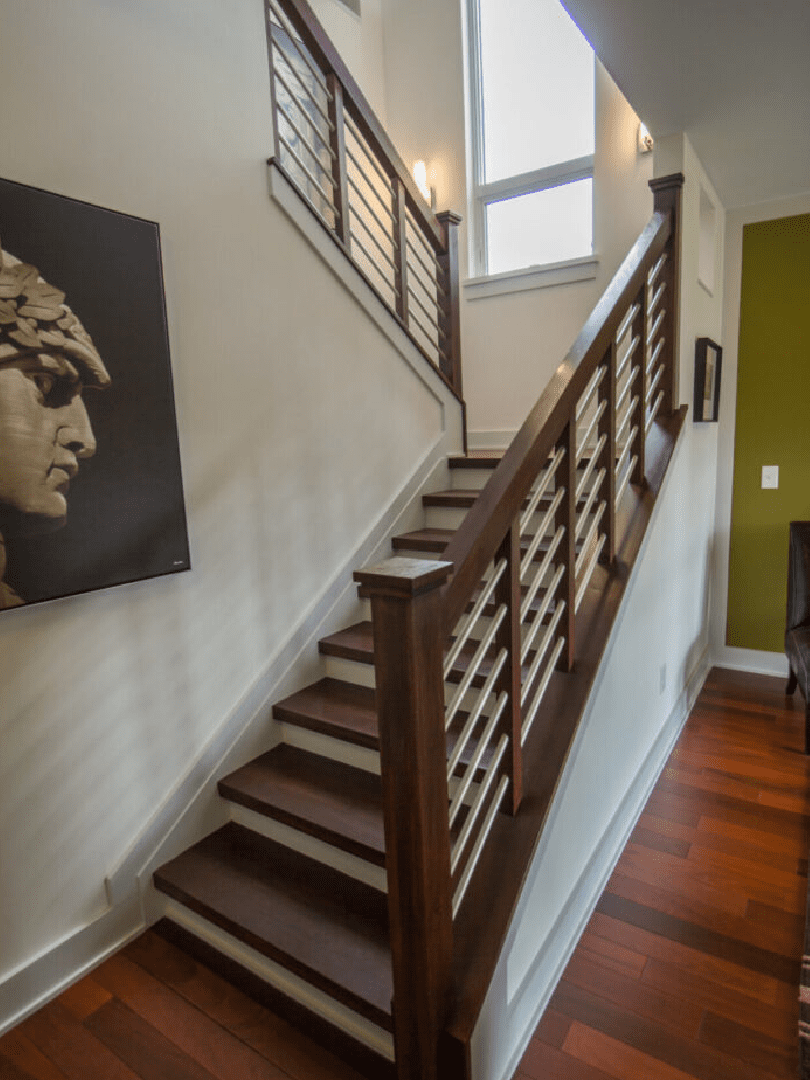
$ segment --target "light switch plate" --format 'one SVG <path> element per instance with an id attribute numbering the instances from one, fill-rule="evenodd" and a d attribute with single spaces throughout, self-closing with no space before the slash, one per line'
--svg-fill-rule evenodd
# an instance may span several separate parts
<path id="1" fill-rule="evenodd" d="M 762 465 L 761 489 L 778 489 L 779 479 L 779 469 L 778 465 Z"/>

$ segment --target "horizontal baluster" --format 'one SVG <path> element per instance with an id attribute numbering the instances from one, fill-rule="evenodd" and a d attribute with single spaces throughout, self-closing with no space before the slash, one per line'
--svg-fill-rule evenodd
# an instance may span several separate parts
<path id="1" fill-rule="evenodd" d="M 639 311 L 639 305 L 635 302 L 629 309 L 621 322 L 616 334 L 615 339 L 616 343 L 620 344 L 627 332 L 631 324 L 636 317 Z"/>
<path id="2" fill-rule="evenodd" d="M 606 439 L 605 434 L 602 434 L 599 439 L 580 480 L 577 484 L 575 498 L 576 503 L 579 503 L 590 479 L 600 454 L 604 447 Z"/>
<path id="3" fill-rule="evenodd" d="M 640 342 L 639 336 L 634 336 L 631 341 L 618 365 L 616 377 L 617 383 L 620 381 Z"/>
<path id="4" fill-rule="evenodd" d="M 654 311 L 661 299 L 661 298 L 666 290 L 666 283 L 661 283 L 651 299 L 648 310 L 650 314 Z"/>
<path id="5" fill-rule="evenodd" d="M 600 365 L 595 371 L 578 401 L 576 411 L 576 419 L 579 420 L 589 405 L 593 396 L 605 375 L 605 368 Z"/>
<path id="6" fill-rule="evenodd" d="M 355 230 L 351 230 L 352 243 L 358 247 L 383 280 L 385 280 L 389 287 L 393 289 L 393 283 L 388 281 L 378 266 L 374 255 L 368 250 L 363 242 L 358 236 Z M 368 227 L 350 206 L 352 219 L 363 226 L 364 231 L 369 237 L 382 256 L 392 269 L 396 269 L 393 261 L 381 246 Z"/>
<path id="7" fill-rule="evenodd" d="M 281 133 L 279 133 L 279 141 L 291 156 L 295 163 L 319 193 L 325 202 L 332 208 L 332 196 L 323 189 L 320 183 Z M 327 177 L 331 184 L 332 177 Z"/>
<path id="8" fill-rule="evenodd" d="M 502 559 L 494 565 L 491 574 L 485 583 L 470 613 L 456 629 L 456 639 L 452 647 L 448 652 L 444 664 L 444 677 L 447 678 L 468 639 L 484 608 L 489 601 L 500 579 L 505 571 L 507 564 L 506 559 Z"/>
<path id="9" fill-rule="evenodd" d="M 656 389 L 664 371 L 664 365 L 660 364 L 655 371 L 654 375 L 652 376 L 645 400 L 645 407 L 649 406 L 650 401 L 653 397 Z"/>
<path id="10" fill-rule="evenodd" d="M 535 614 L 531 627 L 521 646 L 521 663 L 524 663 L 543 624 L 544 619 L 554 598 L 554 592 L 562 577 L 564 566 L 558 566 L 541 605 Z"/>
<path id="11" fill-rule="evenodd" d="M 620 473 L 627 456 L 633 445 L 633 441 L 638 431 L 638 425 L 634 424 L 623 446 L 616 464 L 616 471 L 617 475 Z M 633 400 L 637 404 L 637 398 Z"/>
<path id="12" fill-rule="evenodd" d="M 625 384 L 617 398 L 616 407 L 616 415 L 621 414 L 633 385 L 637 377 L 640 373 L 640 367 L 634 367 L 631 372 Z"/>
<path id="13" fill-rule="evenodd" d="M 329 183 L 334 187 L 335 182 L 331 168 L 331 159 L 329 165 L 325 165 L 316 151 L 307 140 L 305 136 L 293 121 L 283 106 L 279 106 L 279 115 L 289 126 L 298 137 L 302 145 L 310 155 L 317 166 L 323 173 Z"/>
<path id="14" fill-rule="evenodd" d="M 390 203 L 387 203 L 378 189 L 368 176 L 363 164 L 347 144 L 346 150 L 347 156 L 360 176 L 363 178 L 369 189 L 379 202 L 381 209 L 387 213 L 393 223 L 394 213 Z M 392 196 L 392 190 L 390 184 L 386 184 L 385 190 L 390 199 Z"/>
<path id="15" fill-rule="evenodd" d="M 414 327 L 419 330 L 421 334 L 430 345 L 434 349 L 438 348 L 436 340 L 436 335 L 427 328 L 416 314 L 413 309 L 409 307 L 407 327 L 411 328 Z M 411 295 L 410 289 L 408 290 L 409 298 Z"/>
<path id="16" fill-rule="evenodd" d="M 629 465 L 617 487 L 616 503 L 617 507 L 619 503 L 637 462 L 635 455 L 630 460 Z"/>
<path id="17" fill-rule="evenodd" d="M 311 60 L 307 51 L 300 41 L 299 36 L 286 14 L 274 0 L 267 0 L 268 7 L 277 17 L 277 25 L 283 30 L 293 47 L 324 92 L 328 94 L 328 90 L 326 82 L 326 77 Z"/>
<path id="18" fill-rule="evenodd" d="M 546 530 L 560 505 L 565 493 L 565 488 L 560 488 L 556 493 L 540 524 L 530 542 L 526 552 L 521 558 L 520 571 L 521 578 L 532 564 L 539 547 L 545 537 Z"/>
<path id="19" fill-rule="evenodd" d="M 650 347 L 655 339 L 666 314 L 665 310 L 661 310 L 658 314 L 647 336 L 647 346 Z"/>
<path id="20" fill-rule="evenodd" d="M 295 92 L 290 88 L 278 69 L 274 69 L 274 75 L 276 79 L 286 90 L 290 100 L 296 107 L 307 123 L 311 126 L 311 130 L 329 153 L 333 153 L 327 136 L 323 135 L 311 116 L 304 108 Z M 327 128 L 331 129 L 333 126 L 328 116 L 319 110 L 319 114 L 326 122 Z M 291 122 L 283 103 L 277 101 L 278 107 L 287 120 Z"/>
<path id="21" fill-rule="evenodd" d="M 467 669 L 446 711 L 446 717 L 448 725 L 452 720 L 479 669 L 482 660 L 485 656 L 506 613 L 506 606 L 501 604 L 492 619 L 490 627 L 471 658 Z"/>
<path id="22" fill-rule="evenodd" d="M 351 115 L 347 113 L 346 120 L 347 128 L 350 132 L 378 176 L 382 183 L 390 188 L 392 183 L 392 179 L 379 163 L 376 156 L 369 146 L 365 138 Z"/>
<path id="23" fill-rule="evenodd" d="M 578 579 L 581 576 L 582 568 L 598 533 L 599 525 L 605 509 L 605 505 L 603 501 L 597 509 L 589 529 L 581 551 L 576 560 L 575 570 L 575 574 Z"/>
<path id="24" fill-rule="evenodd" d="M 489 700 L 493 695 L 493 688 L 506 660 L 506 650 L 502 649 L 496 660 L 492 670 L 480 692 L 464 724 L 448 760 L 447 766 L 448 782 L 453 776 L 463 754 L 470 737 L 478 722 Z M 503 694 L 495 696 L 496 709 Z"/>
<path id="25" fill-rule="evenodd" d="M 499 697 L 496 707 L 484 728 L 475 750 L 465 770 L 464 775 L 451 800 L 449 810 L 449 819 L 451 830 L 454 824 L 460 808 L 474 778 L 484 755 L 489 746 L 504 707 L 509 697 L 504 691 Z M 504 746 L 509 742 L 505 733 L 501 741 Z"/>
<path id="26" fill-rule="evenodd" d="M 607 402 L 603 399 L 599 404 L 590 423 L 588 428 L 579 445 L 577 455 L 579 460 L 583 455 L 587 448 L 594 431 L 607 407 Z"/>
<path id="27" fill-rule="evenodd" d="M 595 548 L 577 589 L 576 602 L 576 608 L 578 610 L 598 561 L 603 547 L 606 541 L 606 536 L 602 533 Z"/>
<path id="28" fill-rule="evenodd" d="M 507 738 L 505 734 L 500 740 L 482 780 L 476 800 L 470 808 L 468 815 L 456 841 L 451 848 L 451 872 L 455 874 L 462 854 L 466 848 L 481 807 L 488 793 L 494 778 L 497 774 L 507 745 Z M 506 695 L 502 695 L 504 705 Z"/>
<path id="29" fill-rule="evenodd" d="M 441 329 L 438 323 L 437 317 L 432 313 L 428 309 L 419 297 L 411 285 L 409 280 L 408 292 L 411 299 L 415 302 L 417 306 L 423 313 L 428 320 L 431 326 L 437 333 L 441 333 Z"/>
<path id="30" fill-rule="evenodd" d="M 663 252 L 660 256 L 650 271 L 647 276 L 647 283 L 651 288 L 666 262 L 668 257 L 667 252 Z"/>
<path id="31" fill-rule="evenodd" d="M 533 491 L 528 505 L 521 518 L 520 526 L 521 532 L 526 530 L 532 517 L 536 511 L 537 506 L 546 493 L 551 481 L 556 476 L 556 471 L 564 456 L 564 450 L 558 448 L 551 461 L 545 470 L 539 483 Z"/>
<path id="32" fill-rule="evenodd" d="M 550 543 L 549 549 L 542 561 L 524 600 L 521 605 L 521 621 L 525 621 L 529 609 L 539 589 L 546 574 L 552 563 L 557 550 L 565 533 L 565 526 L 559 525 Z M 559 582 L 559 576 L 555 579 L 554 588 Z M 550 587 L 549 594 L 553 591 Z"/>
<path id="33" fill-rule="evenodd" d="M 389 238 L 391 237 L 392 225 L 393 218 L 387 223 L 383 222 L 368 201 L 354 178 L 349 174 L 347 178 L 349 185 L 352 189 L 384 235 Z"/>
<path id="34" fill-rule="evenodd" d="M 327 126 L 331 128 L 331 122 L 328 115 L 326 104 L 318 100 L 304 80 L 302 75 L 283 52 L 276 49 L 274 55 L 284 61 L 286 71 L 290 72 L 306 96 L 315 108 L 318 114 Z M 292 99 L 298 103 L 299 95 L 289 85 L 278 66 L 274 65 L 274 75 L 285 88 Z M 309 114 L 306 114 L 311 121 Z"/>
<path id="35" fill-rule="evenodd" d="M 424 271 L 427 275 L 429 279 L 436 281 L 437 287 L 442 288 L 436 280 L 437 276 L 437 269 L 435 263 L 431 269 L 421 258 L 409 239 L 407 242 L 407 247 L 411 254 L 413 255 L 416 262 Z"/>
<path id="36" fill-rule="evenodd" d="M 654 404 L 650 410 L 648 418 L 646 422 L 647 431 L 654 421 L 657 414 L 664 399 L 664 392 L 660 391 Z"/>
<path id="37" fill-rule="evenodd" d="M 454 919 L 459 909 L 468 885 L 487 838 L 493 822 L 508 784 L 508 777 L 502 777 L 497 790 L 488 810 L 473 850 L 468 861 L 466 868 L 453 896 L 452 909 Z"/>
<path id="38" fill-rule="evenodd" d="M 530 729 L 535 719 L 552 674 L 565 644 L 564 638 L 560 637 L 557 641 L 549 659 L 537 689 L 530 705 L 526 710 L 521 732 L 521 744 L 525 743 Z"/>
<path id="39" fill-rule="evenodd" d="M 552 641 L 566 605 L 562 600 L 556 607 L 554 614 L 538 647 L 535 656 L 523 681 L 521 693 L 521 706 L 523 707 L 533 685 L 549 646 Z"/>
<path id="40" fill-rule="evenodd" d="M 665 338 L 660 338 L 650 357 L 647 367 L 648 373 L 652 371 L 665 344 Z"/>
<path id="41" fill-rule="evenodd" d="M 607 470 L 603 467 L 598 471 L 587 500 L 580 515 L 579 515 L 575 532 L 575 538 L 579 540 L 592 509 L 593 505 L 600 490 Z"/>

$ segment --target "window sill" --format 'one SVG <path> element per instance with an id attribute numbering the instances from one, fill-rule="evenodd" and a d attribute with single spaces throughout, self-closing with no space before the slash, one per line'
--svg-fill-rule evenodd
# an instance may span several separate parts
<path id="1" fill-rule="evenodd" d="M 596 254 L 566 261 L 541 265 L 494 275 L 471 278 L 462 283 L 465 299 L 471 300 L 532 290 L 594 279 L 598 273 L 599 262 Z"/>

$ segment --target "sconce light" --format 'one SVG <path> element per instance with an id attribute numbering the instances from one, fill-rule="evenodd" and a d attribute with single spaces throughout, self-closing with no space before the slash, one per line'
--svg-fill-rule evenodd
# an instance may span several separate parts
<path id="1" fill-rule="evenodd" d="M 651 152 L 653 148 L 653 138 L 645 124 L 642 121 L 639 126 L 638 135 L 638 153 L 643 154 Z"/>
<path id="2" fill-rule="evenodd" d="M 413 167 L 413 175 L 416 185 L 426 202 L 435 210 L 436 204 L 436 189 L 428 184 L 426 164 L 422 159 L 416 161 Z"/>

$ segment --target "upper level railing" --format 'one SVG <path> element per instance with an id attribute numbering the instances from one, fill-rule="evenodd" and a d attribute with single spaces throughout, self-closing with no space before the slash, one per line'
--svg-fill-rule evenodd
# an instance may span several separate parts
<path id="1" fill-rule="evenodd" d="M 305 0 L 266 0 L 266 20 L 271 69 L 274 152 L 270 162 L 281 170 L 430 363 L 435 366 L 457 396 L 461 397 L 457 216 L 447 211 L 436 216 L 424 201 L 394 147 Z"/>
<path id="2" fill-rule="evenodd" d="M 377 704 L 380 729 L 398 1077 L 426 1080 L 436 1077 L 437 1045 L 446 1011 L 453 953 L 453 926 L 497 812 L 518 813 L 524 780 L 522 750 L 533 724 L 555 722 L 544 706 L 554 672 L 571 672 L 578 656 L 578 615 L 588 591 L 598 596 L 606 590 L 620 545 L 618 510 L 630 484 L 641 491 L 647 482 L 646 444 L 656 418 L 670 417 L 675 402 L 680 236 L 680 174 L 653 182 L 655 213 L 439 561 L 395 559 L 355 574 L 372 606 Z"/>

